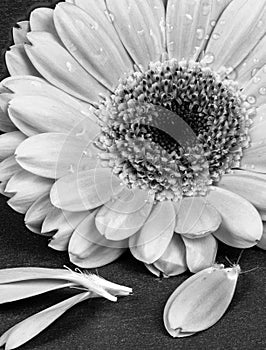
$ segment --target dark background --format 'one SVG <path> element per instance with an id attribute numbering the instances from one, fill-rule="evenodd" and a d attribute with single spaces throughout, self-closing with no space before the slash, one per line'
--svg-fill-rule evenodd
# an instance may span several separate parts
<path id="1" fill-rule="evenodd" d="M 83 302 L 69 311 L 44 332 L 21 348 L 26 350 L 63 349 L 111 349 L 115 350 L 132 349 L 182 349 L 186 350 L 207 349 L 254 349 L 258 350 L 266 348 L 266 301 L 265 252 L 257 248 L 253 248 L 244 252 L 240 263 L 242 270 L 248 270 L 258 266 L 255 271 L 240 275 L 234 299 L 224 317 L 212 328 L 188 338 L 172 339 L 164 329 L 162 318 L 163 309 L 167 299 L 177 286 L 188 277 L 188 273 L 168 279 L 161 280 L 152 276 L 141 263 L 135 260 L 128 254 L 108 266 L 97 269 L 100 275 L 115 282 L 133 287 L 135 295 L 124 298 L 120 298 L 118 302 L 114 303 L 101 299 Z M 6 203 L 6 199 L 0 196 L 0 268 L 24 266 L 62 267 L 65 263 L 69 266 L 67 254 L 54 251 L 47 247 L 46 239 L 30 232 L 25 228 L 22 215 L 15 213 Z M 58 291 L 23 301 L 5 305 L 0 307 L 0 334 L 16 323 L 37 312 L 72 295 L 74 291 Z M 0 74 L 2 78 L 7 75 L 4 60 L 4 53 L 11 41 L 11 29 L 18 20 L 26 19 L 31 9 L 41 2 L 30 0 L 1 0 L 0 9 Z M 224 264 L 226 255 L 234 262 L 239 254 L 239 250 L 221 246 L 219 250 L 217 261 Z M 47 0 L 42 2 L 45 6 L 51 6 L 56 2 Z"/>

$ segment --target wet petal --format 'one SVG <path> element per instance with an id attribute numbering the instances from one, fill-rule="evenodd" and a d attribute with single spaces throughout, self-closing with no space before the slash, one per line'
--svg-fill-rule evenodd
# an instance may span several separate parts
<path id="1" fill-rule="evenodd" d="M 107 239 L 114 240 L 119 240 L 127 238 L 137 232 L 147 219 L 153 206 L 153 197 L 149 196 L 148 192 L 138 189 L 131 190 L 125 189 L 115 197 L 113 198 L 100 209 L 96 217 L 96 225 L 101 234 L 103 234 Z"/>
<path id="2" fill-rule="evenodd" d="M 23 44 L 16 44 L 18 45 L 11 46 L 9 50 L 6 53 L 5 60 L 6 58 L 6 64 L 9 72 L 11 76 L 21 75 L 25 75 L 40 76 L 40 75 L 31 62 L 26 54 Z"/>
<path id="3" fill-rule="evenodd" d="M 72 211 L 81 211 L 95 208 L 109 201 L 112 197 L 117 195 L 123 188 L 120 183 L 119 178 L 113 175 L 110 169 L 101 168 L 87 171 L 83 171 L 65 176 L 57 181 L 52 188 L 51 193 L 51 200 L 53 205 L 62 209 Z"/>
<path id="4" fill-rule="evenodd" d="M 71 136 L 65 134 L 51 133 L 45 133 L 43 134 L 33 136 L 25 140 L 16 150 L 16 160 L 24 169 L 32 173 L 43 177 L 54 178 L 59 178 L 65 175 L 70 174 L 75 171 L 81 171 L 87 169 L 93 169 L 99 166 L 98 161 L 95 154 L 96 150 L 90 143 L 87 144 L 82 140 L 77 137 Z"/>
<path id="5" fill-rule="evenodd" d="M 174 227 L 176 222 L 175 217 L 176 216 L 174 207 L 171 201 L 164 201 L 162 202 L 158 202 L 153 208 L 149 217 L 140 230 L 134 235 L 129 239 L 129 246 L 132 254 L 135 258 L 148 264 L 153 263 L 161 257 L 166 250 L 173 236 Z"/>
<path id="6" fill-rule="evenodd" d="M 231 0 L 213 1 L 199 1 L 195 2 L 194 0 L 168 0 L 167 3 L 166 22 L 167 46 L 168 53 L 170 58 L 175 58 L 178 60 L 192 58 L 196 59 L 204 48 L 209 37 L 216 23 L 216 21 L 224 10 Z"/>
<path id="7" fill-rule="evenodd" d="M 38 198 L 46 193 L 48 193 L 52 185 L 52 181 L 36 176 L 25 171 L 21 170 L 13 175 L 7 184 L 6 188 L 6 192 L 15 193 L 15 194 L 8 202 L 9 206 L 10 206 L 16 211 L 20 213 L 25 213 L 29 208 Z"/>
<path id="8" fill-rule="evenodd" d="M 190 238 L 196 238 L 201 237 L 207 235 L 216 230 L 219 226 L 221 222 L 221 218 L 219 212 L 203 197 L 188 197 L 182 199 L 180 203 L 174 203 L 177 210 L 177 219 L 175 229 L 175 231 Z"/>
<path id="9" fill-rule="evenodd" d="M 215 262 L 218 245 L 217 240 L 211 235 L 208 236 L 195 239 L 185 238 L 187 237 L 182 237 L 184 241 L 186 249 L 186 259 L 187 265 L 189 269 L 193 274 L 213 265 Z"/>
<path id="10" fill-rule="evenodd" d="M 18 145 L 24 140 L 25 140 L 26 136 L 24 135 L 19 131 L 13 131 L 15 132 L 11 132 L 4 134 L 0 135 L 0 161 L 4 160 L 4 159 L 13 155 Z"/>
<path id="11" fill-rule="evenodd" d="M 174 234 L 166 250 L 163 254 L 158 260 L 153 263 L 154 267 L 163 273 L 164 277 L 176 276 L 182 273 L 187 270 L 186 256 L 186 252 L 184 244 L 181 238 L 178 234 Z"/>
<path id="12" fill-rule="evenodd" d="M 87 102 L 97 102 L 98 100 L 99 93 L 105 94 L 107 92 L 105 88 L 99 84 L 99 82 L 86 72 L 71 55 L 69 52 L 60 45 L 58 43 L 51 34 L 44 32 L 32 32 L 27 35 L 32 45 L 26 45 L 25 48 L 27 54 L 35 67 L 49 82 L 73 96 Z"/>
<path id="13" fill-rule="evenodd" d="M 66 3 L 62 3 L 56 6 L 54 17 L 56 28 L 61 39 L 67 48 L 80 64 L 88 72 L 109 89 L 113 91 L 117 86 L 120 78 L 130 73 L 133 69 L 132 64 L 122 45 L 114 45 L 112 35 L 105 30 L 100 21 L 96 21 L 78 7 Z"/>
<path id="14" fill-rule="evenodd" d="M 251 102 L 253 106 L 259 106 L 266 103 L 266 65 L 264 65 L 254 76 L 245 86 L 243 90 L 243 94 L 248 96 L 247 100 Z"/>
<path id="15" fill-rule="evenodd" d="M 212 186 L 210 191 L 207 196 L 207 199 L 219 212 L 222 218 L 222 222 L 217 231 L 212 234 L 227 245 L 239 248 L 247 248 L 255 245 L 262 235 L 262 222 L 259 214 L 253 205 L 245 199 L 234 193 L 221 188 Z"/>
<path id="16" fill-rule="evenodd" d="M 266 144 L 255 143 L 251 143 L 249 148 L 244 150 L 242 160 L 241 158 L 240 165 L 241 169 L 250 171 L 255 172 L 259 172 L 266 173 Z"/>
<path id="17" fill-rule="evenodd" d="M 21 21 L 17 23 L 16 27 L 13 28 L 13 39 L 15 44 L 23 44 L 28 42 L 28 40 L 26 36 L 27 34 L 30 30 L 29 21 Z"/>
<path id="18" fill-rule="evenodd" d="M 265 33 L 265 28 L 266 12 L 265 0 L 259 0 L 255 2 L 252 0 L 242 1 L 244 0 L 233 0 L 228 6 L 220 17 L 206 48 L 206 55 L 214 58 L 205 62 L 211 64 L 213 69 L 217 70 L 222 66 L 235 68 L 249 53 L 264 35 Z"/>
<path id="19" fill-rule="evenodd" d="M 156 0 L 156 8 L 153 6 L 151 1 L 134 0 L 129 0 L 121 2 L 120 0 L 107 0 L 107 6 L 110 13 L 109 16 L 114 26 L 117 31 L 121 41 L 132 58 L 135 63 L 142 69 L 146 70 L 150 62 L 155 62 L 161 60 L 161 56 L 164 51 L 164 38 L 158 20 L 158 8 L 161 12 L 161 18 L 164 18 L 164 9 L 162 3 Z"/>
<path id="20" fill-rule="evenodd" d="M 76 229 L 73 234 L 70 241 L 68 250 L 71 262 L 81 267 L 86 268 L 94 268 L 102 266 L 107 264 L 115 260 L 124 252 L 127 247 L 127 240 L 121 241 L 112 241 L 108 240 L 100 234 L 98 230 L 95 225 L 95 218 L 97 211 L 95 211 L 86 217 Z"/>
<path id="21" fill-rule="evenodd" d="M 250 202 L 257 208 L 262 210 L 266 210 L 266 175 L 264 174 L 257 173 L 241 170 L 236 170 L 232 173 L 223 175 L 219 183 L 219 186 L 237 194 L 246 199 Z"/>

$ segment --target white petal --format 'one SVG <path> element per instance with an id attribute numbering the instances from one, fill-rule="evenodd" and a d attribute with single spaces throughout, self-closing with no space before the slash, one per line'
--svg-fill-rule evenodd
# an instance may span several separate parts
<path id="1" fill-rule="evenodd" d="M 70 135 L 54 133 L 46 133 L 33 136 L 25 140 L 16 150 L 16 160 L 24 169 L 32 173 L 43 177 L 54 178 L 59 178 L 65 175 L 70 174 L 75 171 L 82 171 L 86 169 L 93 169 L 99 166 L 95 153 L 97 150 L 90 143 L 86 144 L 84 140 Z"/>
<path id="2" fill-rule="evenodd" d="M 250 202 L 257 208 L 262 210 L 266 210 L 266 175 L 258 173 L 250 172 L 242 170 L 236 170 L 231 174 L 227 174 L 223 175 L 218 185 L 218 186 L 226 189 L 237 194 L 246 199 Z"/>
<path id="3" fill-rule="evenodd" d="M 4 160 L 4 159 L 13 155 L 17 147 L 26 137 L 22 133 L 18 131 L 13 131 L 15 132 L 11 132 L 0 135 L 0 161 Z"/>
<path id="4" fill-rule="evenodd" d="M 184 241 L 186 248 L 186 259 L 187 265 L 189 269 L 192 273 L 195 273 L 213 265 L 215 262 L 218 245 L 217 241 L 212 235 L 208 235 L 210 236 L 195 239 L 185 238 L 187 237 L 182 237 Z"/>
<path id="5" fill-rule="evenodd" d="M 119 1 L 121 0 L 107 0 L 107 6 L 110 13 L 110 18 L 123 44 L 135 63 L 142 69 L 147 69 L 149 63 L 159 61 L 164 50 L 164 36 L 159 25 L 157 12 L 159 6 L 161 13 L 160 17 L 164 20 L 164 9 L 162 5 L 158 0 L 156 4 L 157 9 L 154 8 L 151 1 L 133 0 Z"/>
<path id="6" fill-rule="evenodd" d="M 214 1 L 208 0 L 210 1 L 178 0 L 180 1 L 172 0 L 168 0 L 167 2 L 166 23 L 167 49 L 170 58 L 175 58 L 178 60 L 187 59 L 191 58 L 196 59 L 204 48 L 216 22 L 219 17 L 231 0 Z"/>
<path id="7" fill-rule="evenodd" d="M 236 77 L 237 80 L 241 87 L 242 86 L 244 85 L 248 82 L 253 78 L 257 71 L 263 67 L 266 63 L 265 51 L 266 41 L 266 36 L 264 36 L 257 44 L 254 48 L 244 60 L 237 67 L 235 71 L 237 76 Z M 259 80 L 257 78 L 253 80 L 255 83 Z"/>
<path id="8" fill-rule="evenodd" d="M 109 201 L 112 197 L 117 195 L 123 188 L 120 184 L 119 178 L 112 174 L 112 172 L 108 169 L 101 168 L 87 171 L 83 171 L 65 176 L 57 181 L 52 188 L 51 193 L 51 200 L 53 205 L 62 209 L 72 211 L 81 211 L 95 208 Z"/>
<path id="9" fill-rule="evenodd" d="M 240 166 L 242 169 L 254 172 L 259 172 L 266 173 L 266 144 L 255 143 L 255 144 L 251 143 L 248 149 L 244 149 L 243 156 L 240 162 Z"/>
<path id="10" fill-rule="evenodd" d="M 228 6 L 220 17 L 206 48 L 206 54 L 209 57 L 213 57 L 212 62 L 208 60 L 214 70 L 218 70 L 222 66 L 235 68 L 249 53 L 255 46 L 265 33 L 264 23 L 266 18 L 266 5 L 264 0 L 259 0 L 255 2 L 252 0 L 233 0 Z"/>
<path id="11" fill-rule="evenodd" d="M 16 44 L 18 45 L 11 46 L 9 51 L 6 52 L 6 57 L 5 55 L 6 63 L 7 67 L 10 74 L 10 75 L 14 76 L 19 75 L 27 75 L 40 76 L 40 75 L 34 67 L 26 54 L 23 44 Z"/>
<path id="12" fill-rule="evenodd" d="M 28 228 L 32 231 L 39 234 L 41 233 L 41 226 L 45 218 L 49 211 L 49 210 L 53 208 L 51 204 L 49 195 L 45 194 L 35 201 L 28 210 L 25 216 L 25 223 L 27 227 Z"/>
<path id="13" fill-rule="evenodd" d="M 8 181 L 14 174 L 22 170 L 18 163 L 16 161 L 14 156 L 11 156 L 7 158 L 0 163 L 0 181 L 5 182 L 3 181 Z"/>
<path id="14" fill-rule="evenodd" d="M 12 94 L 8 93 L 0 93 L 0 130 L 5 132 L 9 132 L 17 130 L 17 129 L 10 119 L 8 113 L 7 108 L 8 110 L 8 104 L 12 97 Z"/>
<path id="15" fill-rule="evenodd" d="M 129 190 L 125 188 L 125 189 L 114 198 L 113 198 L 103 206 L 101 208 L 97 214 L 96 219 L 96 226 L 101 233 L 108 239 L 113 240 L 119 240 L 127 238 L 139 230 L 146 220 L 149 215 L 153 205 L 153 197 L 149 196 L 148 192 L 139 189 Z"/>
<path id="16" fill-rule="evenodd" d="M 84 115 L 78 110 L 69 105 L 50 97 L 42 96 L 20 96 L 12 99 L 9 104 L 9 108 L 8 110 L 10 118 L 17 127 L 25 134 L 29 136 L 40 133 L 47 132 L 78 133 L 88 134 L 89 136 L 96 137 L 100 130 L 99 126 L 90 119 Z"/>
<path id="17" fill-rule="evenodd" d="M 30 76 L 18 76 L 16 77 L 10 77 L 5 79 L 2 83 L 8 90 L 12 91 L 15 95 L 22 96 L 27 96 L 25 95 L 34 96 L 44 96 L 53 98 L 73 107 L 89 118 L 95 119 L 95 116 L 93 114 L 94 108 L 87 103 L 77 99 L 68 94 L 52 85 L 48 83 L 48 82 L 41 78 Z M 0 102 L 1 100 L 1 94 L 0 96 Z"/>
<path id="18" fill-rule="evenodd" d="M 29 21 L 20 21 L 22 22 L 18 22 L 16 27 L 13 28 L 13 39 L 15 44 L 23 44 L 28 42 L 28 40 L 26 36 L 27 34 L 30 30 Z"/>
<path id="19" fill-rule="evenodd" d="M 260 240 L 257 245 L 260 248 L 266 250 L 266 224 L 264 221 L 263 223 L 263 234 Z"/>
<path id="20" fill-rule="evenodd" d="M 51 34 L 44 32 L 32 32 L 27 35 L 32 45 L 26 45 L 25 48 L 27 54 L 35 67 L 49 82 L 73 96 L 87 102 L 97 102 L 98 100 L 99 93 L 103 94 L 107 93 L 106 89 L 102 86 L 80 66 L 67 50 L 58 44 L 58 43 Z"/>
<path id="21" fill-rule="evenodd" d="M 129 58 L 122 45 L 114 45 L 112 35 L 105 30 L 100 21 L 94 21 L 87 13 L 76 6 L 65 3 L 61 3 L 55 8 L 54 18 L 57 31 L 63 43 L 80 64 L 92 75 L 106 87 L 113 91 L 118 85 L 119 79 L 133 71 L 133 67 Z"/>
<path id="22" fill-rule="evenodd" d="M 0 339 L 0 346 L 6 345 L 6 349 L 12 349 L 16 348 L 25 343 L 37 335 L 46 328 L 58 318 L 65 312 L 76 304 L 80 302 L 89 298 L 91 293 L 87 292 L 85 293 L 81 293 L 61 302 L 50 307 L 38 313 L 33 315 L 17 324 L 2 335 Z"/>
<path id="23" fill-rule="evenodd" d="M 173 236 L 174 229 L 176 221 L 176 215 L 174 207 L 171 201 L 164 201 L 163 202 L 159 202 L 154 206 L 152 211 L 149 217 L 140 230 L 134 235 L 129 239 L 129 246 L 132 254 L 135 258 L 148 264 L 152 263 L 159 259 L 163 254 L 166 250 Z"/>
<path id="24" fill-rule="evenodd" d="M 56 234 L 52 238 L 49 244 L 49 247 L 56 250 L 63 251 L 67 250 L 68 248 L 69 241 L 74 231 L 79 224 L 86 218 L 89 213 L 88 211 L 82 212 L 77 212 L 73 213 L 65 211 L 63 211 L 60 209 L 52 207 L 48 213 L 43 223 L 41 233 L 47 233 L 56 231 Z"/>
<path id="25" fill-rule="evenodd" d="M 69 246 L 69 254 L 71 262 L 81 267 L 86 268 L 94 268 L 102 266 L 107 264 L 115 260 L 124 252 L 127 247 L 127 240 L 121 241 L 112 241 L 108 240 L 101 235 L 97 229 L 95 225 L 95 218 L 97 211 L 95 211 L 87 216 L 80 224 L 76 229 L 73 234 L 70 241 Z"/>
<path id="26" fill-rule="evenodd" d="M 57 37 L 57 33 L 54 25 L 53 16 L 53 10 L 49 8 L 43 8 L 45 7 L 41 8 L 38 8 L 32 11 L 30 17 L 30 23 L 31 31 L 43 32 L 47 32 L 52 34 L 56 39 Z"/>
<path id="27" fill-rule="evenodd" d="M 258 106 L 262 105 L 266 103 L 266 65 L 264 65 L 254 76 L 245 86 L 243 90 L 243 94 L 248 96 L 247 98 L 248 102 L 250 99 L 252 102 L 252 106 Z"/>
<path id="28" fill-rule="evenodd" d="M 177 219 L 175 229 L 175 231 L 186 236 L 190 238 L 196 238 L 204 236 L 209 234 L 217 229 L 221 223 L 221 219 L 220 215 L 214 207 L 207 201 L 205 197 L 188 197 L 182 199 L 180 203 L 175 203 L 177 210 Z"/>
<path id="29" fill-rule="evenodd" d="M 247 248 L 255 245 L 260 239 L 262 235 L 262 222 L 259 214 L 253 205 L 245 199 L 234 193 L 221 188 L 212 186 L 210 191 L 207 196 L 207 199 L 219 212 L 222 218 L 222 222 L 217 231 L 213 233 L 214 236 L 228 245 L 239 248 Z"/>
<path id="30" fill-rule="evenodd" d="M 187 270 L 186 256 L 186 252 L 184 244 L 179 234 L 174 234 L 166 250 L 163 254 L 158 260 L 154 262 L 154 267 L 163 273 L 164 277 L 176 276 L 182 273 Z"/>
<path id="31" fill-rule="evenodd" d="M 21 170 L 11 177 L 6 187 L 6 192 L 15 193 L 15 195 L 7 202 L 11 207 L 18 212 L 25 213 L 29 208 L 38 198 L 46 193 L 48 193 L 52 185 L 52 181 L 47 179 L 42 178 L 29 173 L 23 170 Z"/>

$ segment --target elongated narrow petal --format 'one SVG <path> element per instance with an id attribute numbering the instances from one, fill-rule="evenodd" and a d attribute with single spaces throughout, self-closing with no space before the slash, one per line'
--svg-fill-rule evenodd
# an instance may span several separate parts
<path id="1" fill-rule="evenodd" d="M 6 349 L 14 349 L 24 344 L 37 335 L 46 328 L 57 319 L 64 313 L 69 309 L 78 303 L 83 301 L 91 297 L 91 292 L 84 292 L 67 299 L 44 310 L 38 313 L 33 315 L 17 324 L 2 335 L 0 339 L 0 346 L 3 346 L 5 344 Z"/>
<path id="2" fill-rule="evenodd" d="M 13 155 L 15 151 L 15 150 L 20 143 L 25 140 L 26 136 L 22 133 L 18 131 L 13 131 L 15 132 L 11 132 L 4 134 L 0 135 L 0 161 L 1 161 Z"/>
<path id="3" fill-rule="evenodd" d="M 196 59 L 204 48 L 216 22 L 216 20 L 221 14 L 230 2 L 230 0 L 214 1 L 207 1 L 181 0 L 177 1 L 173 0 L 167 0 L 166 25 L 167 46 L 169 57 L 179 60 L 192 58 Z"/>
<path id="4" fill-rule="evenodd" d="M 176 221 L 175 218 L 176 214 L 172 202 L 168 201 L 158 202 L 154 207 L 149 217 L 141 229 L 134 235 L 129 239 L 129 244 L 132 255 L 137 259 L 146 263 L 149 264 L 153 263 L 161 257 L 166 250 L 173 236 L 174 229 Z"/>
<path id="5" fill-rule="evenodd" d="M 47 179 L 36 176 L 25 171 L 22 170 L 11 177 L 6 187 L 6 192 L 15 193 L 15 194 L 7 203 L 15 210 L 21 213 L 25 213 L 34 202 L 41 196 L 49 192 L 53 182 Z"/>
<path id="6" fill-rule="evenodd" d="M 206 329 L 210 327 L 220 319 L 228 307 L 233 297 L 240 270 L 238 265 L 232 268 L 224 269 L 222 265 L 208 268 L 201 271 L 189 278 L 178 287 L 170 297 L 165 305 L 164 314 L 164 324 L 169 334 L 174 337 L 185 337 Z"/>
<path id="7" fill-rule="evenodd" d="M 12 176 L 18 172 L 19 172 L 22 170 L 20 166 L 16 161 L 14 156 L 11 156 L 7 158 L 0 163 L 0 180 L 1 182 L 5 181 L 9 181 Z"/>
<path id="8" fill-rule="evenodd" d="M 53 10 L 49 8 L 43 8 L 45 7 L 41 8 L 38 8 L 31 12 L 30 19 L 30 23 L 31 31 L 43 32 L 47 32 L 52 34 L 56 39 L 57 37 L 57 33 L 54 25 L 53 16 Z"/>
<path id="9" fill-rule="evenodd" d="M 211 63 L 212 67 L 217 70 L 222 66 L 235 68 L 248 54 L 265 34 L 265 29 L 263 25 L 266 17 L 266 5 L 264 0 L 258 0 L 255 4 L 253 0 L 248 0 L 244 2 L 241 0 L 233 0 L 228 6 L 223 13 L 214 29 L 214 32 L 210 39 L 206 48 L 206 55 L 212 55 L 213 59 Z"/>
<path id="10" fill-rule="evenodd" d="M 107 239 L 114 240 L 121 240 L 129 237 L 138 231 L 142 226 L 150 214 L 153 204 L 153 197 L 148 194 L 148 191 L 144 191 L 139 189 L 129 190 L 126 188 L 115 197 L 117 198 L 113 198 L 102 207 L 97 214 L 96 219 L 96 226 L 102 235 L 103 234 Z"/>
<path id="11" fill-rule="evenodd" d="M 30 30 L 29 21 L 21 21 L 19 22 L 18 22 L 16 27 L 13 28 L 13 39 L 15 44 L 23 44 L 28 42 L 26 35 Z"/>
<path id="12" fill-rule="evenodd" d="M 9 72 L 11 76 L 21 75 L 25 75 L 40 76 L 40 75 L 31 62 L 28 57 L 25 51 L 24 45 L 20 44 L 12 46 L 11 46 L 9 51 L 6 52 L 6 64 Z"/>
<path id="13" fill-rule="evenodd" d="M 250 202 L 257 208 L 261 210 L 266 210 L 266 204 L 265 200 L 266 196 L 266 175 L 264 174 L 246 171 L 244 170 L 235 170 L 233 173 L 224 175 L 219 183 L 219 186 L 237 194 L 246 199 Z"/>
<path id="14" fill-rule="evenodd" d="M 182 199 L 180 203 L 175 203 L 177 210 L 177 219 L 175 229 L 175 231 L 190 238 L 196 238 L 200 237 L 205 236 L 216 230 L 219 226 L 221 222 L 221 217 L 218 211 L 203 197 L 188 197 Z"/>
<path id="15" fill-rule="evenodd" d="M 70 287 L 76 285 L 73 283 L 68 283 L 62 280 L 44 280 L 40 279 L 38 280 L 33 280 L 21 281 L 13 283 L 4 284 L 0 284 L 0 304 L 11 302 L 31 297 L 37 295 L 64 288 Z"/>
<path id="16" fill-rule="evenodd" d="M 97 213 L 97 210 L 92 213 L 88 215 L 86 219 L 84 219 L 76 229 L 71 237 L 68 249 L 71 262 L 81 267 L 86 268 L 93 268 L 102 266 L 107 264 L 117 259 L 126 249 L 128 245 L 127 240 L 121 241 L 112 241 L 108 240 L 100 234 L 98 230 L 95 225 L 95 217 Z"/>
<path id="17" fill-rule="evenodd" d="M 261 239 L 262 233 L 262 222 L 259 213 L 252 204 L 242 197 L 230 191 L 217 187 L 212 187 L 207 197 L 208 201 L 218 210 L 222 218 L 222 222 L 218 230 L 213 233 L 216 238 L 231 246 L 239 248 L 247 248 L 253 246 Z"/>
<path id="18" fill-rule="evenodd" d="M 133 66 L 121 43 L 118 47 L 113 44 L 112 36 L 106 30 L 99 21 L 96 21 L 84 11 L 78 7 L 65 3 L 60 3 L 56 8 L 54 14 L 54 18 L 57 31 L 61 39 L 69 51 L 86 70 L 105 86 L 112 91 L 117 87 L 120 78 L 134 70 Z"/>
<path id="19" fill-rule="evenodd" d="M 164 278 L 165 277 L 175 276 L 180 274 L 187 270 L 186 256 L 186 252 L 184 244 L 181 238 L 178 234 L 174 234 L 166 250 L 163 254 L 158 260 L 153 263 L 154 267 L 163 274 Z"/>
<path id="20" fill-rule="evenodd" d="M 44 195 L 37 199 L 30 207 L 26 213 L 25 218 L 25 223 L 27 227 L 28 228 L 33 232 L 40 234 L 41 234 L 41 227 L 44 220 L 49 211 L 53 208 L 51 203 L 49 194 L 44 194 Z"/>
<path id="21" fill-rule="evenodd" d="M 187 265 L 190 271 L 194 273 L 198 272 L 208 267 L 212 266 L 215 262 L 218 246 L 217 240 L 211 235 L 195 239 L 191 239 L 186 237 L 182 237 L 185 244 L 186 250 L 186 259 Z"/>
<path id="22" fill-rule="evenodd" d="M 161 60 L 161 55 L 164 51 L 164 46 L 163 37 L 160 26 L 158 22 L 158 17 L 157 12 L 159 7 L 161 14 L 161 18 L 164 22 L 164 7 L 157 0 L 157 10 L 151 1 L 131 0 L 124 1 L 122 2 L 118 0 L 107 0 L 107 7 L 110 12 L 110 18 L 112 21 L 114 26 L 117 31 L 121 41 L 129 53 L 135 63 L 142 68 L 146 70 L 150 62 L 155 62 Z"/>
<path id="23" fill-rule="evenodd" d="M 95 169 L 98 165 L 98 160 L 94 154 L 97 150 L 88 142 L 75 136 L 58 133 L 45 133 L 43 134 L 33 136 L 25 140 L 16 150 L 16 160 L 21 167 L 32 173 L 43 177 L 52 178 L 59 178 L 65 175 L 73 173 L 75 171 L 81 171 L 87 169 Z"/>
<path id="24" fill-rule="evenodd" d="M 113 196 L 115 197 L 123 188 L 120 183 L 119 178 L 113 175 L 110 169 L 99 168 L 101 169 L 96 169 L 87 171 L 83 171 L 65 176 L 57 181 L 52 188 L 51 193 L 51 200 L 54 206 L 65 210 L 74 211 L 72 212 L 87 210 L 95 208 L 109 201 Z"/>
<path id="25" fill-rule="evenodd" d="M 71 54 L 58 43 L 51 34 L 43 32 L 32 32 L 27 35 L 32 45 L 27 45 L 25 48 L 27 54 L 35 67 L 49 82 L 73 96 L 87 102 L 91 102 L 98 101 L 98 97 L 99 93 L 105 94 L 106 90 L 103 86 L 83 69 L 71 55 Z"/>
<path id="26" fill-rule="evenodd" d="M 17 129 L 10 119 L 8 113 L 8 104 L 12 97 L 12 94 L 10 93 L 6 93 L 2 92 L 4 93 L 0 93 L 0 130 L 6 132 L 11 132 L 17 130 Z"/>

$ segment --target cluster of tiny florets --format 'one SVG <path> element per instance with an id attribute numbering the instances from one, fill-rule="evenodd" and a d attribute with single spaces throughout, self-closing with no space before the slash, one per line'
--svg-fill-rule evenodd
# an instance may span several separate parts
<path id="1" fill-rule="evenodd" d="M 249 145 L 248 129 L 251 123 L 242 97 L 235 82 L 225 78 L 199 63 L 193 62 L 179 62 L 172 60 L 161 63 L 151 64 L 146 72 L 136 72 L 120 83 L 113 95 L 100 106 L 98 113 L 102 131 L 97 144 L 103 151 L 101 156 L 103 166 L 111 167 L 116 175 L 131 188 L 137 187 L 150 190 L 154 193 L 157 200 L 163 200 L 167 199 L 176 200 L 183 196 L 204 195 L 209 185 L 218 181 L 223 174 L 238 166 L 244 149 Z"/>

